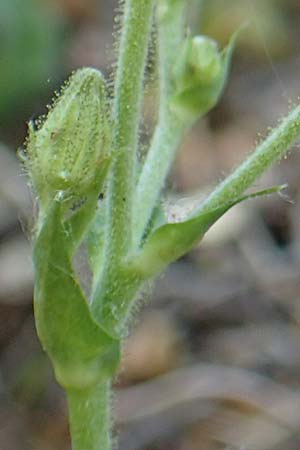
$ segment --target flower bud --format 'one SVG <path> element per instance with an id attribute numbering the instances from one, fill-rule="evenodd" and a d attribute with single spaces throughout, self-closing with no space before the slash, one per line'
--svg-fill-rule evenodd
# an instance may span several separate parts
<path id="1" fill-rule="evenodd" d="M 189 58 L 188 62 L 191 68 L 197 76 L 199 81 L 210 84 L 217 80 L 221 72 L 222 68 L 222 59 L 218 49 L 217 43 L 213 40 L 209 38 L 202 36 L 195 36 L 191 42 L 190 49 L 188 57 Z"/>
<path id="2" fill-rule="evenodd" d="M 67 196 L 80 197 L 87 194 L 102 168 L 107 168 L 107 161 L 109 157 L 109 130 L 107 116 L 107 109 L 105 93 L 105 82 L 102 75 L 97 69 L 83 68 L 74 73 L 63 88 L 60 96 L 56 99 L 45 120 L 36 123 L 37 129 L 34 129 L 33 124 L 29 124 L 29 136 L 27 142 L 25 163 L 37 194 L 41 203 L 46 203 L 59 191 L 65 192 Z"/>
<path id="3" fill-rule="evenodd" d="M 196 36 L 191 38 L 187 38 L 184 43 L 175 66 L 174 69 L 174 74 L 178 90 L 179 89 L 186 89 L 193 86 L 193 85 L 201 83 L 209 85 L 217 79 L 220 73 L 222 64 L 220 55 L 217 44 L 214 40 L 204 36 Z"/>
<path id="4" fill-rule="evenodd" d="M 179 117 L 189 125 L 209 111 L 217 102 L 223 90 L 226 81 L 229 63 L 233 45 L 233 40 L 224 51 L 220 52 L 216 42 L 210 38 L 204 36 L 186 37 L 174 68 L 173 73 L 175 88 L 175 94 L 171 101 L 171 108 Z"/>
<path id="5" fill-rule="evenodd" d="M 182 2 L 182 0 L 159 0 L 157 3 L 157 16 L 159 20 L 159 21 L 163 21 L 167 19 L 170 15 L 171 16 L 174 10 L 178 3 Z"/>

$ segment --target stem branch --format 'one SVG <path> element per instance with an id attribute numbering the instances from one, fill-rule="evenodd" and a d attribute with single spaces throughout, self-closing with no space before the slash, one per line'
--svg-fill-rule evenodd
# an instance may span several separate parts
<path id="1" fill-rule="evenodd" d="M 139 245 L 148 222 L 155 207 L 160 193 L 181 140 L 184 129 L 181 123 L 169 108 L 169 102 L 170 98 L 174 92 L 174 87 L 172 79 L 172 71 L 183 36 L 185 11 L 185 2 L 180 1 L 176 2 L 160 17 L 160 10 L 158 7 L 158 30 L 159 76 L 160 90 L 158 122 L 151 143 L 138 183 L 135 196 L 133 215 L 134 247 Z"/>
<path id="2" fill-rule="evenodd" d="M 96 281 L 91 298 L 91 306 L 95 320 L 103 326 L 106 308 L 111 313 L 111 307 L 115 308 L 111 301 L 108 301 L 108 307 L 104 302 L 103 298 L 107 300 L 107 291 L 121 281 L 118 277 L 120 264 L 130 248 L 132 240 L 132 209 L 134 189 L 136 178 L 137 152 L 139 127 L 143 94 L 143 83 L 148 46 L 152 22 L 154 0 L 126 0 L 125 5 L 119 53 L 119 57 L 115 83 L 115 89 L 112 115 L 113 123 L 113 143 L 114 159 L 108 185 L 107 219 L 106 228 L 106 241 L 103 268 L 100 278 Z"/>
<path id="3" fill-rule="evenodd" d="M 109 214 L 110 244 L 109 255 L 114 256 L 118 259 L 125 254 L 131 241 L 132 198 L 136 174 L 138 135 L 141 106 L 143 94 L 143 80 L 149 39 L 152 21 L 153 4 L 155 0 L 126 0 L 123 21 L 123 25 L 119 51 L 119 57 L 116 78 L 112 118 L 114 123 L 113 144 L 115 155 L 109 186 Z"/>
<path id="4" fill-rule="evenodd" d="M 279 127 L 277 127 L 237 169 L 221 183 L 217 187 L 193 214 L 194 215 L 216 208 L 233 200 L 238 198 L 257 179 L 276 161 L 284 156 L 293 142 L 300 136 L 300 106 L 298 106 L 283 120 Z"/>

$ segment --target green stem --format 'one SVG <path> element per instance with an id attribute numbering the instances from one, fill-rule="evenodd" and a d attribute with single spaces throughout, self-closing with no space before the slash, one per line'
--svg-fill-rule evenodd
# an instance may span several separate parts
<path id="1" fill-rule="evenodd" d="M 132 201 L 136 171 L 139 123 L 143 93 L 143 82 L 152 18 L 154 0 L 126 0 L 123 21 L 123 25 L 119 51 L 119 58 L 116 77 L 113 110 L 112 117 L 114 125 L 113 148 L 115 152 L 115 160 L 113 164 L 109 187 L 109 216 L 110 242 L 109 255 L 115 256 L 116 260 L 126 253 L 131 241 L 131 231 Z"/>
<path id="2" fill-rule="evenodd" d="M 68 404 L 69 408 L 70 426 L 72 445 L 72 450 L 112 450 L 112 445 L 110 431 L 111 420 L 110 415 L 110 386 L 108 382 L 104 382 L 99 384 L 92 388 L 87 390 L 71 390 L 67 391 Z"/>
<path id="3" fill-rule="evenodd" d="M 160 94 L 159 103 L 159 112 L 158 121 L 146 159 L 141 173 L 136 191 L 133 211 L 134 247 L 139 245 L 144 232 L 158 199 L 160 193 L 181 140 L 184 130 L 182 125 L 169 108 L 169 100 L 174 91 L 174 86 L 172 80 L 172 69 L 178 53 L 178 49 L 183 39 L 185 10 L 186 6 L 184 1 L 178 1 L 168 7 L 169 9 L 160 18 L 160 10 L 158 7 L 158 35 L 159 69 Z"/>
<path id="4" fill-rule="evenodd" d="M 143 82 L 152 18 L 154 0 L 126 0 L 124 13 L 122 34 L 120 45 L 118 67 L 116 76 L 115 97 L 113 108 L 113 121 L 114 125 L 113 148 L 115 152 L 115 158 L 109 180 L 108 193 L 106 237 L 105 255 L 103 271 L 93 290 L 91 302 L 94 316 L 97 321 L 101 322 L 102 301 L 105 294 L 104 286 L 110 285 L 115 278 L 119 266 L 123 258 L 128 252 L 132 237 L 132 205 L 136 172 L 138 137 L 139 124 L 143 91 Z"/>
<path id="5" fill-rule="evenodd" d="M 197 215 L 201 212 L 205 212 L 230 202 L 243 194 L 245 190 L 251 186 L 255 180 L 259 178 L 274 162 L 280 159 L 285 155 L 292 144 L 300 135 L 300 106 L 298 106 L 283 120 L 279 127 L 277 127 L 237 169 L 221 183 L 215 189 L 196 211 L 193 212 L 193 215 Z"/>

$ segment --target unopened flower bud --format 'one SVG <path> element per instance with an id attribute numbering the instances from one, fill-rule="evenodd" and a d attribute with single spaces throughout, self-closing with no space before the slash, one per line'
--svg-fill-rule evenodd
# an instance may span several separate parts
<path id="1" fill-rule="evenodd" d="M 191 41 L 189 46 L 188 59 L 188 63 L 190 71 L 194 72 L 197 77 L 199 81 L 210 84 L 217 80 L 221 72 L 222 68 L 222 58 L 218 48 L 217 44 L 214 40 L 207 37 L 201 36 L 195 36 Z"/>
<path id="2" fill-rule="evenodd" d="M 171 107 L 176 114 L 189 125 L 209 111 L 217 102 L 223 90 L 227 77 L 228 68 L 233 45 L 233 39 L 227 48 L 220 52 L 216 42 L 210 38 L 203 36 L 195 36 L 186 38 L 173 71 L 173 77 L 175 85 L 175 94 L 171 103 Z"/>
<path id="3" fill-rule="evenodd" d="M 79 197 L 88 193 L 89 189 L 95 182 L 95 177 L 103 168 L 107 168 L 107 161 L 109 157 L 109 132 L 105 91 L 105 82 L 101 73 L 97 69 L 83 68 L 74 73 L 63 88 L 61 94 L 55 101 L 44 121 L 37 123 L 37 129 L 34 129 L 33 124 L 29 124 L 29 134 L 25 155 L 26 159 L 25 164 L 39 199 L 41 203 L 47 203 L 59 191 L 65 192 L 68 196 Z"/>

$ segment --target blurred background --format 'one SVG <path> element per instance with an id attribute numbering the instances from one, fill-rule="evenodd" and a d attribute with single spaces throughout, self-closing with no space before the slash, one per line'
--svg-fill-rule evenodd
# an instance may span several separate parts
<path id="1" fill-rule="evenodd" d="M 114 410 L 120 450 L 299 450 L 300 443 L 300 156 L 297 148 L 288 158 L 269 171 L 255 187 L 289 183 L 284 196 L 275 195 L 243 204 L 235 208 L 211 230 L 201 246 L 169 268 L 144 301 L 125 347 L 122 369 L 115 386 Z M 114 16 L 117 5 L 113 0 L 0 0 L 0 450 L 70 450 L 65 397 L 53 378 L 52 369 L 36 338 L 32 307 L 33 274 L 30 250 L 30 231 L 32 227 L 32 201 L 15 152 L 26 136 L 26 121 L 43 113 L 54 92 L 73 69 L 86 65 L 98 66 L 109 78 L 114 59 L 112 30 L 117 31 Z M 190 26 L 193 32 L 203 32 L 215 37 L 224 47 L 231 33 L 243 22 L 249 21 L 249 26 L 239 39 L 228 86 L 221 102 L 185 139 L 168 183 L 179 196 L 200 191 L 207 192 L 248 154 L 267 132 L 298 100 L 300 89 L 300 0 L 204 0 L 201 6 L 198 0 L 189 3 Z M 145 101 L 145 131 L 149 120 L 155 83 L 150 82 Z"/>

